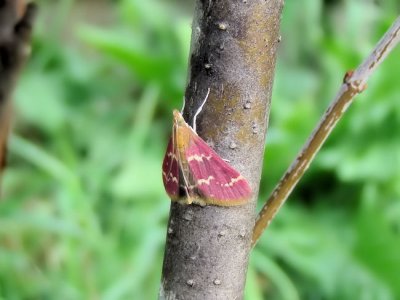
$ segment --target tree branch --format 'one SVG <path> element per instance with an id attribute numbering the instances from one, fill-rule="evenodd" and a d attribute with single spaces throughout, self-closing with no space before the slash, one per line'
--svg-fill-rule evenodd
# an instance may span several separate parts
<path id="1" fill-rule="evenodd" d="M 283 3 L 279 0 L 233 1 L 229 0 L 211 1 L 198 0 L 193 25 L 189 80 L 185 95 L 186 101 L 184 116 L 190 126 L 195 113 L 203 101 L 208 89 L 210 89 L 209 97 L 197 119 L 197 133 L 222 157 L 230 162 L 249 182 L 253 192 L 253 200 L 246 205 L 230 207 L 183 205 L 174 202 L 171 206 L 164 260 L 160 299 L 242 299 L 245 282 L 251 238 L 255 217 L 255 207 L 261 173 L 262 162 L 277 48 L 279 37 L 279 23 Z"/>
<path id="2" fill-rule="evenodd" d="M 21 0 L 4 0 L 0 2 L 0 179 L 6 163 L 6 155 L 7 141 L 10 124 L 11 102 L 11 96 L 18 76 L 22 66 L 30 52 L 30 37 L 34 18 L 36 10 L 34 4 L 28 4 L 25 10 L 25 3 Z"/>
<path id="3" fill-rule="evenodd" d="M 305 145 L 273 191 L 271 195 L 262 209 L 259 214 L 253 231 L 252 246 L 254 246 L 263 232 L 268 226 L 288 197 L 298 182 L 309 166 L 311 162 L 337 123 L 353 101 L 354 97 L 365 89 L 367 80 L 400 40 L 400 16 L 378 43 L 374 50 L 362 64 L 353 72 L 347 72 L 344 81 L 337 95 L 325 113 L 320 122 Z"/>

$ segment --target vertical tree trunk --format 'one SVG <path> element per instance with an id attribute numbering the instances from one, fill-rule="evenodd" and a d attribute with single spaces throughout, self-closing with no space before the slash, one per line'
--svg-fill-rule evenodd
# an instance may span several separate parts
<path id="1" fill-rule="evenodd" d="M 197 133 L 223 158 L 228 160 L 249 182 L 254 192 L 252 201 L 247 205 L 232 207 L 226 207 L 171 204 L 160 294 L 160 299 L 241 299 L 243 295 L 251 238 L 255 217 L 255 207 L 259 186 L 272 87 L 277 47 L 279 39 L 279 26 L 283 0 L 223 0 L 217 1 L 207 0 L 197 0 L 193 25 L 191 54 L 184 117 L 191 126 L 194 114 L 210 88 L 210 95 L 197 121 Z"/>
<path id="2" fill-rule="evenodd" d="M 0 180 L 6 161 L 6 155 L 7 141 L 10 124 L 11 104 L 11 95 L 13 91 L 18 74 L 24 62 L 30 51 L 29 47 L 32 24 L 35 12 L 35 8 L 33 4 L 29 4 L 25 10 L 25 2 L 22 0 L 4 0 L 0 2 Z"/>

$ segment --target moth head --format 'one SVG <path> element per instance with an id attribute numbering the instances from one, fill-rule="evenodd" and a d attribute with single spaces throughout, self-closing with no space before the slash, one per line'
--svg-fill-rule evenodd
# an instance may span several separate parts
<path id="1" fill-rule="evenodd" d="M 187 123 L 185 121 L 182 115 L 178 110 L 174 110 L 173 113 L 174 120 L 174 124 L 180 127 L 186 126 Z"/>

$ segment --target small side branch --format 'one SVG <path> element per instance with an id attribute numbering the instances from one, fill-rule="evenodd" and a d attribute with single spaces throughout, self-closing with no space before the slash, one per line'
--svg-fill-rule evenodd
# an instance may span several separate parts
<path id="1" fill-rule="evenodd" d="M 353 101 L 355 96 L 365 90 L 367 80 L 386 57 L 400 41 L 400 17 L 398 17 L 392 26 L 386 33 L 369 56 L 355 71 L 347 72 L 339 91 L 332 103 L 329 107 L 306 143 L 294 161 L 279 182 L 258 215 L 253 232 L 252 243 L 252 247 L 256 244 L 261 235 L 268 226 L 288 197 L 296 185 L 307 169 L 317 153 L 340 119 Z"/>
<path id="2" fill-rule="evenodd" d="M 20 71 L 30 52 L 30 38 L 36 9 L 35 5 L 31 3 L 26 6 L 23 0 L 6 0 L 0 2 L 0 179 L 6 163 L 6 155 L 7 141 L 10 124 L 11 104 L 11 95 L 14 89 L 16 81 Z"/>

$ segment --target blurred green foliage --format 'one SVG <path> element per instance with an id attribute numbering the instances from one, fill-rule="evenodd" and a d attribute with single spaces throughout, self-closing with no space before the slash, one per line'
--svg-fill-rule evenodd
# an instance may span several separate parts
<path id="1" fill-rule="evenodd" d="M 20 80 L 15 98 L 15 129 L 10 141 L 10 164 L 4 182 L 5 201 L 0 203 L 0 299 L 14 300 L 31 299 L 155 299 L 159 287 L 169 203 L 161 183 L 160 166 L 170 129 L 172 108 L 180 108 L 184 91 L 190 38 L 190 10 L 186 10 L 182 2 L 123 0 L 110 2 L 102 1 L 42 0 L 33 46 L 33 55 Z M 368 89 L 357 99 L 332 135 L 290 199 L 252 253 L 246 290 L 246 300 L 267 299 L 400 299 L 400 107 L 398 102 L 399 88 L 400 52 L 398 48 L 371 79 Z M 397 0 L 298 1 L 287 0 L 282 18 L 282 39 L 277 67 L 270 124 L 260 196 L 260 205 L 293 159 L 337 90 L 345 71 L 356 66 L 368 53 L 399 12 L 400 6 Z"/>

